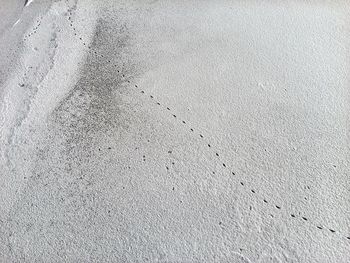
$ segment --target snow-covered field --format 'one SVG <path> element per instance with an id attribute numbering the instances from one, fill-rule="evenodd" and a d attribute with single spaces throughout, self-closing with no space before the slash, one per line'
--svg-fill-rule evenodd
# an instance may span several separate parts
<path id="1" fill-rule="evenodd" d="M 350 47 L 350 7 L 348 1 L 238 1 L 177 1 L 49 0 L 19 1 L 1 0 L 0 52 L 0 262 L 345 262 L 350 262 L 350 95 L 349 91 Z"/>

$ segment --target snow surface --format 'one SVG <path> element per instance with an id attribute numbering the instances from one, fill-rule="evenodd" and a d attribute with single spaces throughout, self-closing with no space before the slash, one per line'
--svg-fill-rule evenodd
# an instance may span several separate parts
<path id="1" fill-rule="evenodd" d="M 0 128 L 0 262 L 350 262 L 349 93 L 350 5 L 345 1 L 124 1 L 70 1 L 41 1 L 22 12 L 20 24 L 7 30 L 19 17 L 2 21 L 0 46 L 9 47 L 1 53 Z"/>

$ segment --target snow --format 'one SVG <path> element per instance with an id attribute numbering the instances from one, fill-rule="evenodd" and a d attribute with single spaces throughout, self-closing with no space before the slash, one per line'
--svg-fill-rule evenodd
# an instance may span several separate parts
<path id="1" fill-rule="evenodd" d="M 13 27 L 17 25 L 20 21 L 20 19 L 18 19 L 13 25 Z"/>
<path id="2" fill-rule="evenodd" d="M 28 15 L 36 17 L 26 31 L 18 63 L 11 64 L 12 73 L 1 86 L 0 181 L 0 257 L 4 262 L 52 260 L 62 262 L 350 262 L 349 133 L 349 9 L 346 1 L 325 1 L 181 1 L 123 2 L 104 1 L 54 1 L 45 11 L 28 10 Z"/>

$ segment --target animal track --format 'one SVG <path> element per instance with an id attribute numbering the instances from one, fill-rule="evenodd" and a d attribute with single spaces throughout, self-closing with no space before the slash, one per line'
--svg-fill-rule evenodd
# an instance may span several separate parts
<path id="1" fill-rule="evenodd" d="M 72 15 L 72 14 L 71 10 L 68 10 L 68 19 L 67 17 L 69 24 L 69 26 L 72 28 L 74 36 L 78 37 L 78 38 L 83 46 L 88 47 L 86 48 L 91 49 L 91 47 L 89 46 L 87 46 L 86 42 L 84 40 L 80 35 L 79 37 L 76 29 L 73 24 Z M 95 50 L 94 53 L 96 55 L 98 54 Z M 103 57 L 103 55 L 100 56 Z"/>
<path id="2" fill-rule="evenodd" d="M 246 190 L 249 191 L 262 201 L 264 204 L 269 205 L 271 209 L 275 209 L 275 211 L 283 211 L 282 206 L 271 201 L 270 201 L 265 197 L 260 197 L 254 189 L 250 188 L 242 181 L 240 181 L 239 185 Z M 318 224 L 311 223 L 309 219 L 304 216 L 298 216 L 294 213 L 290 213 L 290 217 L 294 219 L 298 218 L 302 221 L 316 228 L 321 231 L 328 229 L 329 232 L 333 233 L 341 233 L 333 229 L 322 226 Z M 168 107 L 164 107 L 165 110 L 171 113 L 171 116 L 175 119 L 180 120 L 183 125 L 189 125 L 187 121 L 182 119 L 177 115 Z M 70 13 L 68 18 L 69 24 L 73 31 L 75 36 L 78 36 L 76 29 L 74 25 L 71 17 L 72 15 L 71 11 L 67 11 Z M 155 100 L 155 96 L 153 94 L 149 94 L 148 98 L 158 106 L 162 106 L 165 105 L 158 101 L 160 100 Z M 201 133 L 196 133 L 194 128 L 190 126 L 189 130 L 193 134 L 198 135 L 201 139 L 205 140 L 205 136 Z M 350 240 L 350 235 L 339 234 L 341 238 L 345 239 Z M 226 165 L 226 162 L 221 162 L 222 166 L 228 171 L 231 169 Z M 78 37 L 83 46 L 87 46 L 82 37 Z M 205 143 L 210 150 L 214 148 L 211 143 Z M 214 153 L 218 160 L 220 158 L 220 154 L 216 150 Z M 145 90 L 140 90 L 141 94 L 146 94 Z M 98 56 L 99 55 L 96 51 L 90 52 Z M 236 173 L 233 171 L 231 171 L 231 175 L 236 176 Z M 165 169 L 167 170 L 171 169 L 166 164 Z M 139 86 L 135 84 L 134 87 L 139 89 Z M 144 155 L 143 157 L 143 161 L 147 161 Z M 126 80 L 126 82 L 130 83 L 130 80 Z M 91 47 L 89 46 L 86 48 L 91 49 Z M 121 70 L 117 70 L 118 74 Z M 125 77 L 124 73 L 121 77 Z M 215 170 L 211 173 L 215 174 Z M 273 218 L 275 217 L 271 214 L 270 214 Z M 100 57 L 104 57 L 102 54 Z M 172 190 L 175 190 L 174 186 Z M 309 185 L 307 188 L 310 189 Z M 182 203 L 182 201 L 179 202 Z"/>
<path id="3" fill-rule="evenodd" d="M 303 222 L 307 222 L 312 226 L 316 227 L 317 229 L 322 230 L 328 229 L 333 234 L 339 231 L 337 231 L 331 228 L 327 228 L 310 222 L 310 220 L 304 216 L 296 216 L 295 214 L 291 214 L 289 215 L 293 218 L 300 218 Z M 273 204 L 273 202 L 270 202 L 264 197 L 260 199 L 266 204 L 271 206 L 280 211 L 282 211 L 282 206 L 278 204 Z M 244 187 L 256 196 L 257 196 L 257 192 L 253 189 L 246 186 L 244 182 L 240 181 L 241 188 L 242 187 Z M 346 235 L 342 234 L 341 237 L 350 240 L 350 235 Z M 226 163 L 222 163 L 222 165 L 225 169 L 229 169 Z M 171 112 L 171 115 L 176 119 L 178 119 L 176 114 L 175 114 Z M 181 120 L 181 121 L 184 125 L 188 125 L 188 124 L 185 120 Z M 207 143 L 208 148 L 213 148 L 211 143 Z M 204 139 L 204 136 L 200 133 L 199 132 L 199 137 L 203 139 Z M 171 111 L 172 110 L 168 107 L 164 107 L 167 111 Z M 221 155 L 217 152 L 215 152 L 215 156 L 218 157 Z M 154 96 L 155 95 L 150 95 L 149 97 L 151 97 L 153 102 Z M 146 94 L 144 90 L 141 90 L 141 94 Z M 161 104 L 157 101 L 156 105 L 160 106 Z M 195 132 L 193 128 L 190 128 L 191 132 Z M 236 175 L 235 172 L 231 171 L 232 175 Z M 135 88 L 138 88 L 138 85 L 134 85 Z M 212 173 L 215 174 L 215 172 Z"/>
<path id="4" fill-rule="evenodd" d="M 36 27 L 35 25 L 32 31 L 33 32 L 31 32 L 24 36 L 23 40 L 24 42 L 28 40 L 31 36 L 37 33 L 37 31 L 39 28 L 41 24 L 42 17 L 39 17 L 41 18 L 36 21 Z"/>

